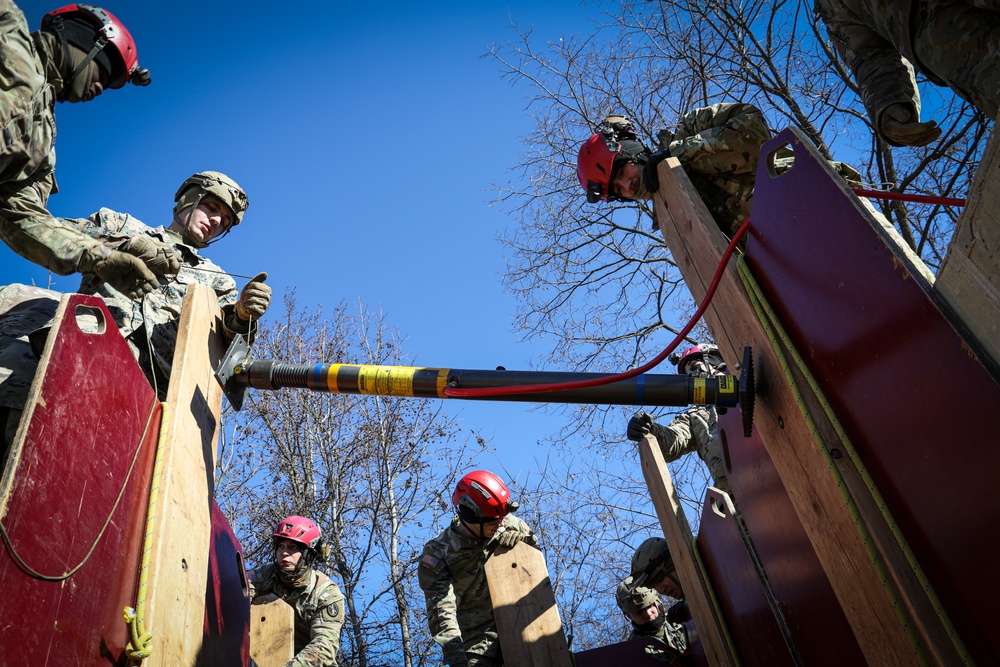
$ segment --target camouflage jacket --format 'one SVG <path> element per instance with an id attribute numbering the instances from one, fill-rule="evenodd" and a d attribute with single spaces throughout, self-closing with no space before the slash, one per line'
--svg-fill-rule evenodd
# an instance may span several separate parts
<path id="1" fill-rule="evenodd" d="M 665 621 L 656 632 L 645 632 L 641 630 L 633 623 L 633 630 L 629 639 L 641 637 L 653 637 L 663 642 L 666 646 L 654 656 L 669 664 L 681 658 L 687 651 L 687 637 L 685 629 L 681 625 Z M 647 648 L 647 653 L 651 652 Z"/>
<path id="2" fill-rule="evenodd" d="M 419 560 L 418 571 L 419 584 L 425 595 L 429 628 L 434 639 L 442 648 L 444 660 L 447 664 L 462 663 L 466 658 L 466 652 L 491 657 L 496 655 L 499 644 L 484 564 L 497 546 L 497 535 L 485 542 L 467 537 L 459 531 L 460 522 L 456 516 L 449 526 L 426 544 Z M 503 531 L 515 530 L 522 533 L 524 542 L 537 548 L 538 540 L 526 523 L 512 515 L 507 515 L 500 526 Z"/>
<path id="3" fill-rule="evenodd" d="M 251 605 L 256 598 L 268 602 L 276 597 L 286 601 L 295 608 L 294 644 L 295 656 L 285 667 L 336 667 L 340 641 L 340 634 L 344 619 L 344 598 L 338 586 L 326 575 L 311 568 L 302 587 L 292 587 L 285 584 L 278 578 L 274 565 L 270 564 L 249 573 Z"/>
<path id="4" fill-rule="evenodd" d="M 713 485 L 726 493 L 730 492 L 722 449 L 717 428 L 717 412 L 715 406 L 705 405 L 692 405 L 681 414 L 674 418 L 669 425 L 661 429 L 656 429 L 656 438 L 666 462 L 675 461 L 685 454 L 696 451 L 708 467 L 713 480 Z"/>
<path id="5" fill-rule="evenodd" d="M 223 322 L 231 322 L 233 309 L 238 297 L 235 281 L 212 262 L 199 254 L 197 249 L 182 242 L 179 236 L 163 227 L 151 228 L 129 215 L 103 208 L 88 219 L 75 221 L 88 235 L 109 247 L 116 247 L 133 236 L 143 234 L 164 242 L 172 243 L 182 266 L 177 275 L 160 279 L 160 287 L 137 301 L 133 301 L 104 282 L 96 274 L 84 273 L 79 290 L 81 294 L 101 295 L 120 330 L 129 342 L 140 363 L 152 383 L 154 376 L 162 399 L 165 394 L 170 375 L 182 304 L 188 284 L 201 284 L 213 289 L 224 312 Z M 232 332 L 224 327 L 224 333 L 231 338 Z"/>
<path id="6" fill-rule="evenodd" d="M 63 83 L 51 58 L 42 58 L 43 46 L 36 33 L 30 33 L 23 13 L 11 0 L 0 1 L 0 142 L 0 237 L 13 250 L 27 259 L 62 275 L 88 269 L 99 259 L 110 253 L 102 244 L 76 229 L 70 221 L 52 216 L 46 208 L 49 195 L 57 191 L 55 179 L 55 143 L 56 129 L 54 109 L 58 87 Z"/>

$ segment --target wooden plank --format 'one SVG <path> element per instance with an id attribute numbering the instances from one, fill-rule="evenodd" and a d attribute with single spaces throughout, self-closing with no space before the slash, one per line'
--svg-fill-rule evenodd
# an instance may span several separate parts
<path id="1" fill-rule="evenodd" d="M 991 357 L 994 369 L 1000 365 L 1000 225 L 995 224 L 1000 211 L 1000 133 L 993 131 L 967 196 L 967 204 L 956 224 L 956 229 L 944 260 L 938 272 L 935 288 Z"/>
<path id="2" fill-rule="evenodd" d="M 5 665 L 71 665 L 125 664 L 126 627 L 121 616 L 124 607 L 133 606 L 149 483 L 160 418 L 160 405 L 100 298 L 66 294 L 60 302 L 37 371 L 2 486 L 2 521 L 11 543 L 0 546 L 0 661 Z M 99 315 L 103 328 L 88 334 L 77 325 L 77 310 Z M 50 582 L 31 575 L 16 563 L 11 547 L 26 564 L 42 574 L 56 576 L 80 566 L 71 576 Z"/>
<path id="3" fill-rule="evenodd" d="M 251 606 L 250 651 L 251 658 L 257 663 L 258 667 L 281 667 L 294 657 L 294 608 L 284 600 L 276 599 L 266 604 L 255 604 Z"/>
<path id="4" fill-rule="evenodd" d="M 214 472 L 222 392 L 213 375 L 213 369 L 224 352 L 221 313 L 214 292 L 202 285 L 189 285 L 182 309 L 167 398 L 169 409 L 159 501 L 155 523 L 149 583 L 151 600 L 146 626 L 154 635 L 154 651 L 144 664 L 168 667 L 196 664 L 204 633 L 205 607 L 211 538 L 211 509 L 214 492 Z"/>
<path id="5" fill-rule="evenodd" d="M 657 650 L 662 650 L 663 643 L 658 639 L 651 637 L 638 637 L 627 641 L 578 652 L 574 654 L 575 667 L 613 667 L 617 666 L 638 667 L 665 667 L 663 663 L 656 654 Z M 685 664 L 694 665 L 704 664 L 704 660 L 700 662 L 688 655 Z M 648 645 L 650 652 L 645 651 Z"/>
<path id="6" fill-rule="evenodd" d="M 713 602 L 709 584 L 702 575 L 696 561 L 693 536 L 659 446 L 652 435 L 647 435 L 638 443 L 643 474 L 664 533 L 672 557 L 706 657 L 710 665 L 723 667 L 739 665 L 739 659 L 731 652 L 723 622 Z"/>
<path id="7" fill-rule="evenodd" d="M 882 665 L 910 665 L 918 658 L 883 586 L 882 578 L 873 564 L 835 481 L 823 460 L 766 336 L 742 287 L 734 264 L 727 266 L 712 304 L 706 311 L 705 320 L 725 359 L 741 359 L 743 346 L 750 345 L 754 350 L 758 382 L 755 423 L 868 663 Z M 701 300 L 728 244 L 677 160 L 670 158 L 659 165 L 660 189 L 654 199 L 661 231 L 695 300 Z"/>
<path id="8" fill-rule="evenodd" d="M 571 657 L 563 631 L 553 591 L 542 551 L 521 542 L 510 549 L 499 547 L 486 562 L 485 567 L 498 632 L 506 664 L 522 667 L 572 667 Z"/>

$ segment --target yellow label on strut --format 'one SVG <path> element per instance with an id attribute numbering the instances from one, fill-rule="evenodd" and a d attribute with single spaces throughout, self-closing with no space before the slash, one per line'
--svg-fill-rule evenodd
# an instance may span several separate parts
<path id="1" fill-rule="evenodd" d="M 719 393 L 733 393 L 736 388 L 736 376 L 726 375 L 718 377 L 719 387 Z"/>
<path id="2" fill-rule="evenodd" d="M 693 395 L 693 404 L 705 404 L 706 400 L 706 382 L 705 378 L 694 378 Z"/>
<path id="3" fill-rule="evenodd" d="M 413 396 L 413 383 L 415 372 L 421 368 L 398 366 L 385 366 L 363 365 L 359 369 L 358 383 L 359 391 L 364 394 L 403 396 Z"/>

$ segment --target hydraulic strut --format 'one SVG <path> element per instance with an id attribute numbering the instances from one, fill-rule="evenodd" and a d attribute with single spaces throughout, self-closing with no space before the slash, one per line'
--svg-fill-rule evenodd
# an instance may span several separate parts
<path id="1" fill-rule="evenodd" d="M 271 360 L 250 360 L 247 342 L 238 335 L 222 360 L 216 375 L 235 410 L 241 409 L 246 387 L 268 390 L 299 388 L 320 392 L 450 399 L 444 392 L 445 387 L 467 389 L 548 384 L 607 377 L 612 374 L 494 370 L 473 370 L 438 368 L 324 363 L 316 364 L 297 364 Z M 693 404 L 706 404 L 724 408 L 742 405 L 745 416 L 752 415 L 753 389 L 753 370 L 748 347 L 745 351 L 741 377 L 726 375 L 709 378 L 697 378 L 685 375 L 659 375 L 645 374 L 588 388 L 493 396 L 469 397 L 463 400 L 496 400 L 503 401 L 664 406 L 685 406 Z"/>

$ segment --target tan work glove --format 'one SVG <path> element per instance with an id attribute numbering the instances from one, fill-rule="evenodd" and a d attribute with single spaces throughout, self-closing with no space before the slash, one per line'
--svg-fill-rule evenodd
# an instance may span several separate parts
<path id="1" fill-rule="evenodd" d="M 879 121 L 879 130 L 890 141 L 902 146 L 924 146 L 938 139 L 942 132 L 937 126 L 935 121 L 919 122 L 915 111 L 903 103 L 897 103 L 891 105 L 884 110 Z"/>
<path id="2" fill-rule="evenodd" d="M 167 274 L 176 274 L 180 267 L 180 262 L 172 245 L 160 241 L 145 235 L 138 235 L 121 244 L 117 249 L 139 258 L 153 274 L 160 276 Z"/>
<path id="3" fill-rule="evenodd" d="M 125 295 L 129 298 L 135 300 L 159 287 L 159 283 L 153 274 L 140 259 L 130 254 L 118 251 L 110 251 L 110 255 L 106 258 L 97 261 L 93 266 L 93 272 L 112 287 Z"/>
<path id="4" fill-rule="evenodd" d="M 525 537 L 520 531 L 515 528 L 504 527 L 503 532 L 498 533 L 497 538 L 500 545 L 509 548 L 513 547 Z"/>
<path id="5" fill-rule="evenodd" d="M 235 313 L 238 319 L 248 323 L 252 319 L 259 319 L 266 311 L 270 303 L 272 290 L 270 286 L 264 283 L 268 274 L 260 271 L 251 281 L 247 283 L 241 291 L 239 299 L 235 306 Z"/>

